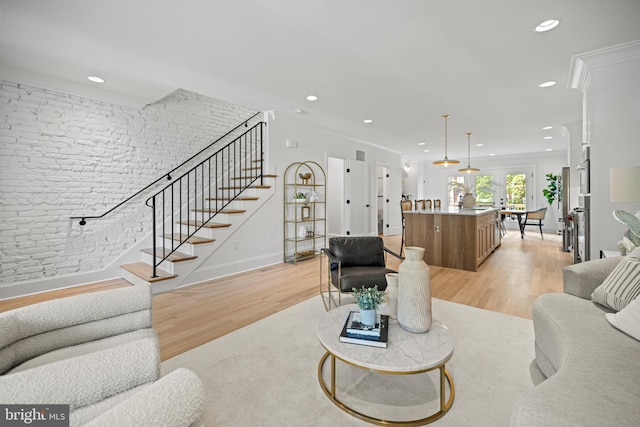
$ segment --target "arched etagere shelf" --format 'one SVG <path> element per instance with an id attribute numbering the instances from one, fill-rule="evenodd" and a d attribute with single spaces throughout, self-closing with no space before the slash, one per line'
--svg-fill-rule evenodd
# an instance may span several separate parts
<path id="1" fill-rule="evenodd" d="M 314 161 L 305 161 L 291 163 L 285 171 L 284 182 L 284 261 L 295 264 L 299 261 L 315 257 L 320 254 L 321 249 L 326 247 L 326 175 L 322 167 Z"/>

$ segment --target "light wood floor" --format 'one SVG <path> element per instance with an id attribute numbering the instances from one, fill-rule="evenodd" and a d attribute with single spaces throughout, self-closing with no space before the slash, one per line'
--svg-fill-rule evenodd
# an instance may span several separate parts
<path id="1" fill-rule="evenodd" d="M 293 265 L 280 264 L 156 295 L 153 299 L 153 324 L 159 335 L 162 361 L 233 331 L 318 294 L 319 262 L 317 258 Z M 510 231 L 499 249 L 482 264 L 478 272 L 472 272 L 431 266 L 432 297 L 531 319 L 531 304 L 539 294 L 562 291 L 562 267 L 572 263 L 572 254 L 562 252 L 560 236 L 546 234 L 543 241 L 538 234 L 529 231 L 523 240 L 516 231 Z M 114 287 L 130 286 L 125 280 L 116 280 L 14 299 L 0 302 L 0 312 L 49 299 Z M 385 238 L 385 245 L 395 252 L 399 250 L 400 236 Z M 397 269 L 399 261 L 389 256 L 388 267 Z"/>

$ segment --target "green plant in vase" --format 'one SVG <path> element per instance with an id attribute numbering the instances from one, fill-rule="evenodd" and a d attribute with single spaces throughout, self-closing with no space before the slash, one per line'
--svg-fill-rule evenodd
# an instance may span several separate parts
<path id="1" fill-rule="evenodd" d="M 363 285 L 360 289 L 356 288 L 352 288 L 352 292 L 360 311 L 360 322 L 365 325 L 370 326 L 374 326 L 377 318 L 377 309 L 384 301 L 385 291 L 379 291 L 377 285 L 373 288 L 365 288 Z"/>
<path id="2" fill-rule="evenodd" d="M 294 195 L 294 201 L 297 202 L 306 202 L 307 198 L 307 196 L 305 193 L 299 192 Z"/>

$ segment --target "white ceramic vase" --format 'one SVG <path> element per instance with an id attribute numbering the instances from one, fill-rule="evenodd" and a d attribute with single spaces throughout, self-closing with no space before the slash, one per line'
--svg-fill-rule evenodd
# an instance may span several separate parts
<path id="1" fill-rule="evenodd" d="M 364 325 L 372 327 L 375 326 L 377 315 L 377 310 L 373 309 L 369 310 L 362 310 L 361 308 L 360 313 L 360 322 Z"/>
<path id="2" fill-rule="evenodd" d="M 468 209 L 474 207 L 476 203 L 476 199 L 472 194 L 468 193 L 467 192 L 462 199 L 462 203 L 463 207 Z"/>
<path id="3" fill-rule="evenodd" d="M 429 331 L 432 321 L 430 277 L 430 271 L 428 266 L 424 260 L 424 255 L 425 249 L 417 247 L 405 247 L 405 260 L 399 265 L 398 282 L 398 311 L 397 316 L 399 325 L 404 329 L 410 332 L 417 333 L 423 333 Z"/>
<path id="4" fill-rule="evenodd" d="M 398 301 L 398 273 L 387 273 L 385 276 L 387 284 L 385 295 L 385 301 L 387 306 L 388 314 L 392 319 L 397 319 Z"/>

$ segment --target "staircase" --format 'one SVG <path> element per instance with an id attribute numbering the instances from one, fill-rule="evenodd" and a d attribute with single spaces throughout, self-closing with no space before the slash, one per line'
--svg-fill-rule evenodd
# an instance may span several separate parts
<path id="1" fill-rule="evenodd" d="M 153 293 L 165 292 L 181 286 L 188 275 L 199 267 L 221 247 L 265 202 L 275 194 L 275 190 L 269 184 L 264 186 L 247 188 L 236 198 L 228 204 L 229 208 L 223 209 L 216 212 L 215 221 L 210 221 L 203 224 L 200 220 L 192 219 L 177 222 L 173 233 L 162 234 L 162 243 L 158 245 L 154 254 L 153 247 L 145 248 L 140 251 L 140 261 L 121 265 L 122 277 L 133 284 L 149 283 Z M 189 235 L 185 232 L 186 228 L 193 230 L 196 226 L 200 228 L 195 234 Z M 171 253 L 171 245 L 183 241 L 179 248 Z M 153 267 L 154 259 L 157 264 L 156 271 L 156 277 L 153 277 Z M 275 175 L 264 175 L 265 179 L 274 180 Z M 193 214 L 194 218 L 199 212 L 194 210 Z"/>
<path id="2" fill-rule="evenodd" d="M 149 246 L 140 251 L 140 261 L 121 265 L 122 278 L 133 284 L 149 283 L 153 293 L 164 292 L 181 286 L 191 273 L 213 256 L 222 246 L 276 191 L 271 185 L 277 176 L 264 173 L 263 127 L 267 124 L 261 121 L 250 128 L 246 123 L 244 132 L 206 158 L 147 199 L 146 203 L 151 209 L 151 221 L 152 233 Z"/>

